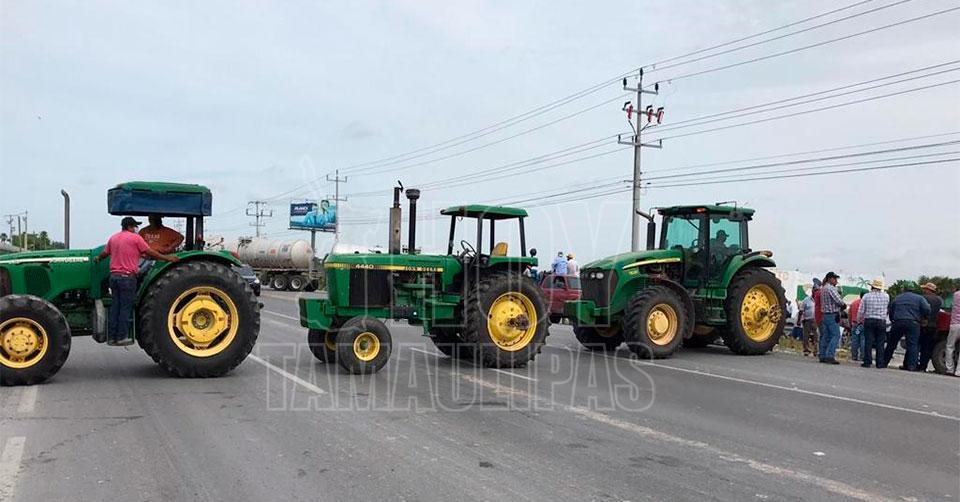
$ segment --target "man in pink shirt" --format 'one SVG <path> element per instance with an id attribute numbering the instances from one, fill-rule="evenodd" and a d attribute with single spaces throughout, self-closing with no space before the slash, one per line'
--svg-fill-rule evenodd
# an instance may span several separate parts
<path id="1" fill-rule="evenodd" d="M 960 300 L 960 288 L 953 293 L 950 322 L 946 346 L 946 352 L 945 356 L 946 362 L 946 371 L 948 375 L 957 376 L 957 368 L 955 365 L 954 357 L 955 348 L 960 337 L 960 306 L 957 305 Z"/>
<path id="2" fill-rule="evenodd" d="M 133 344 L 134 340 L 129 334 L 130 317 L 137 290 L 137 277 L 141 255 L 145 254 L 157 260 L 172 262 L 177 262 L 179 258 L 172 255 L 164 255 L 153 250 L 137 232 L 137 228 L 141 223 L 131 217 L 124 217 L 121 222 L 122 230 L 111 236 L 102 252 L 94 260 L 98 262 L 110 256 L 110 278 L 109 285 L 112 299 L 109 314 L 108 345 L 124 346 Z"/>

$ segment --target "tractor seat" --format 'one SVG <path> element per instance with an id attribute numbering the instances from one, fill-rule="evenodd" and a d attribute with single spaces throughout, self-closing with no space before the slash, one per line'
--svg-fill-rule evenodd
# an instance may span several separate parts
<path id="1" fill-rule="evenodd" d="M 508 244 L 505 242 L 498 242 L 494 247 L 491 253 L 491 256 L 507 256 L 508 248 Z"/>

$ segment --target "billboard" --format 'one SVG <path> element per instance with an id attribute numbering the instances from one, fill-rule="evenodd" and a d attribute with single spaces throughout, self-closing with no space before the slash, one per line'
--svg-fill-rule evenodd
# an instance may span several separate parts
<path id="1" fill-rule="evenodd" d="M 336 205 L 328 200 L 322 200 L 319 204 L 315 202 L 290 203 L 290 217 L 289 224 L 291 229 L 295 229 L 314 230 L 326 232 L 336 232 Z"/>

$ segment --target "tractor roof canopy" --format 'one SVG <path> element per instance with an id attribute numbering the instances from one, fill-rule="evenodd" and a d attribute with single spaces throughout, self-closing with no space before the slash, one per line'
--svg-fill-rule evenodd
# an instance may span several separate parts
<path id="1" fill-rule="evenodd" d="M 749 208 L 724 205 L 685 205 L 681 206 L 674 206 L 662 208 L 658 208 L 658 212 L 662 215 L 667 216 L 674 216 L 704 213 L 714 215 L 740 215 L 749 218 L 754 214 L 754 210 Z"/>
<path id="2" fill-rule="evenodd" d="M 521 208 L 516 208 L 500 206 L 495 206 L 475 204 L 449 207 L 440 211 L 442 215 L 459 216 L 492 220 L 499 220 L 528 217 L 527 211 Z"/>
<path id="3" fill-rule="evenodd" d="M 212 215 L 212 194 L 208 188 L 203 185 L 160 182 L 152 182 L 134 181 L 120 184 L 108 191 L 107 201 L 109 214 L 116 215 L 146 216 L 154 214 L 179 217 L 208 216 Z"/>

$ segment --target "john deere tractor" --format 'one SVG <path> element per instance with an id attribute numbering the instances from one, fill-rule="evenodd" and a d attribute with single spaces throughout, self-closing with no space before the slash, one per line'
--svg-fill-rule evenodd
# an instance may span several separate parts
<path id="1" fill-rule="evenodd" d="M 682 345 L 689 347 L 703 346 L 721 337 L 730 350 L 738 354 L 763 354 L 772 349 L 784 330 L 786 301 L 780 281 L 767 269 L 775 266 L 770 251 L 750 249 L 748 225 L 754 213 L 752 209 L 722 205 L 664 207 L 658 210 L 663 219 L 659 245 L 655 243 L 656 228 L 653 218 L 649 217 L 647 250 L 616 255 L 587 264 L 581 270 L 582 295 L 580 300 L 565 303 L 565 313 L 573 320 L 575 336 L 585 347 L 595 350 L 613 350 L 624 342 L 640 357 L 669 358 Z"/>
<path id="2" fill-rule="evenodd" d="M 416 203 L 420 191 L 408 188 L 406 195 L 410 202 L 409 237 L 406 253 L 402 253 L 399 198 L 402 186 L 394 189 L 394 203 L 390 213 L 390 254 L 333 254 L 324 261 L 328 298 L 301 298 L 299 302 L 301 325 L 309 329 L 308 342 L 314 357 L 326 362 L 338 361 L 349 372 L 361 374 L 378 371 L 388 361 L 392 348 L 392 336 L 381 319 L 401 319 L 420 326 L 443 354 L 469 359 L 490 367 L 518 367 L 533 359 L 540 350 L 548 333 L 548 312 L 543 294 L 533 280 L 523 275 L 526 269 L 537 264 L 536 257 L 526 255 L 524 224 L 528 212 L 518 208 L 478 205 L 453 206 L 440 212 L 451 219 L 447 253 L 438 255 L 418 254 L 416 246 Z M 518 223 L 520 256 L 509 256 L 507 242 L 498 241 L 496 232 L 504 222 Z M 475 227 L 476 241 L 457 240 L 458 222 Z M 489 249 L 483 250 L 485 225 L 488 229 Z"/>
<path id="3" fill-rule="evenodd" d="M 181 260 L 177 263 L 146 263 L 139 278 L 139 289 L 131 322 L 138 344 L 170 375 L 182 377 L 209 377 L 222 375 L 241 363 L 252 349 L 259 332 L 259 305 L 249 285 L 231 267 L 241 263 L 229 253 L 203 251 L 203 217 L 211 215 L 212 195 L 204 186 L 167 183 L 129 182 L 108 191 L 109 214 L 135 216 L 156 215 L 187 219 L 184 249 L 175 253 Z M 111 301 L 109 288 L 109 259 L 98 263 L 93 260 L 102 250 L 102 246 L 94 249 L 23 252 L 0 257 L 0 381 L 4 385 L 27 385 L 41 382 L 53 376 L 65 362 L 70 351 L 72 337 L 90 335 L 101 344 L 108 338 L 107 314 Z"/>

